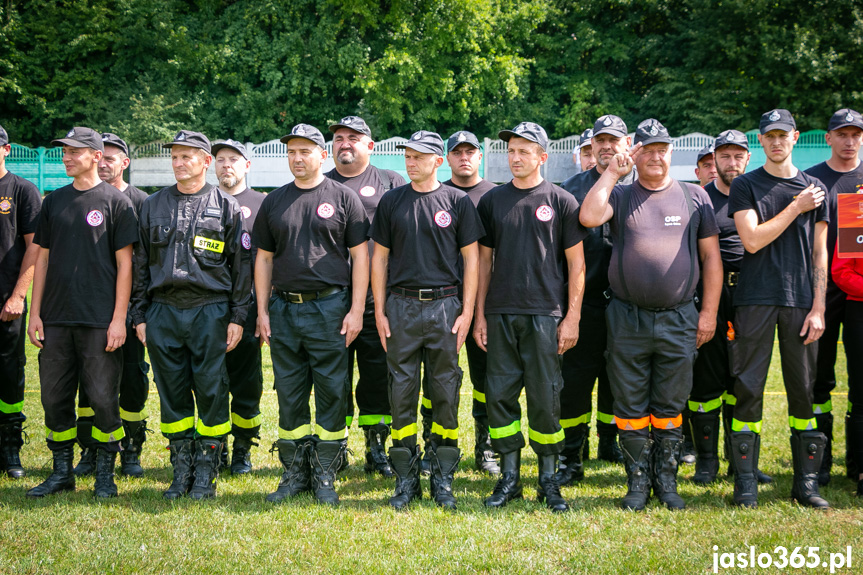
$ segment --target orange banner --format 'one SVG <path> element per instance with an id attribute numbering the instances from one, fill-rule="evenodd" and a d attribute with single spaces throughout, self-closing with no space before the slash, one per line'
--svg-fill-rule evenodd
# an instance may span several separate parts
<path id="1" fill-rule="evenodd" d="M 836 256 L 842 258 L 858 258 L 863 257 L 863 194 L 847 194 L 838 194 L 838 244 Z"/>

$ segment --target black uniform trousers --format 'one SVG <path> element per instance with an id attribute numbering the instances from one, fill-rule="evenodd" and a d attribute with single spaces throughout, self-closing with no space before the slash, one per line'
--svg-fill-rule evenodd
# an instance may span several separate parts
<path id="1" fill-rule="evenodd" d="M 592 392 L 596 381 L 598 398 L 597 409 L 597 422 L 614 424 L 613 399 L 606 368 L 607 325 L 605 317 L 606 303 L 584 301 L 582 307 L 581 318 L 579 324 L 579 340 L 575 346 L 563 354 L 561 368 L 564 385 L 561 397 L 561 424 L 567 437 L 571 436 L 577 426 L 590 423 L 592 408 Z"/>
<path id="2" fill-rule="evenodd" d="M 607 368 L 614 400 L 614 413 L 619 430 L 644 430 L 649 425 L 662 429 L 679 428 L 682 424 L 682 411 L 692 388 L 693 366 L 697 354 L 696 341 L 698 314 L 694 303 L 690 301 L 671 309 L 659 310 L 646 309 L 614 297 L 607 310 L 608 344 Z"/>
<path id="3" fill-rule="evenodd" d="M 843 338 L 846 355 L 848 379 L 848 402 L 849 410 L 859 419 L 863 420 L 863 302 L 848 299 L 845 303 L 845 309 Z"/>
<path id="4" fill-rule="evenodd" d="M 123 422 L 138 422 L 144 420 L 149 416 L 145 406 L 149 391 L 149 379 L 148 375 L 150 367 L 145 358 L 145 349 L 137 337 L 136 332 L 129 319 L 127 323 L 127 330 L 126 339 L 119 351 L 123 356 L 123 370 L 119 390 L 119 399 L 120 417 Z M 94 423 L 94 412 L 83 384 L 78 390 L 78 416 L 77 425 L 79 442 L 83 445 L 90 445 L 92 438 L 91 430 Z"/>
<path id="5" fill-rule="evenodd" d="M 312 437 L 325 441 L 336 441 L 346 438 L 346 409 L 350 383 L 348 350 L 344 334 L 340 334 L 341 327 L 350 305 L 348 289 L 332 295 L 302 303 L 290 303 L 278 296 L 272 296 L 269 304 L 271 333 L 270 346 L 274 372 L 274 385 L 279 405 L 279 438 L 285 440 L 299 440 Z M 314 387 L 315 407 L 315 427 L 313 432 L 311 424 L 310 398 Z"/>
<path id="6" fill-rule="evenodd" d="M 213 303 L 185 309 L 154 301 L 146 312 L 146 338 L 161 406 L 161 432 L 170 440 L 193 439 L 197 437 L 220 439 L 231 430 L 228 401 L 229 385 L 226 366 L 227 333 L 229 320 L 229 307 L 227 302 Z M 198 417 L 195 423 L 196 404 Z"/>
<path id="7" fill-rule="evenodd" d="M 832 411 L 831 393 L 836 387 L 836 381 L 835 364 L 837 356 L 837 347 L 845 314 L 846 294 L 836 287 L 830 284 L 826 298 L 825 321 L 825 329 L 818 341 L 818 351 L 816 365 L 816 375 L 813 393 L 813 401 L 816 412 L 827 413 Z"/>
<path id="8" fill-rule="evenodd" d="M 44 409 L 47 440 L 50 449 L 58 449 L 74 441 L 77 437 L 75 399 L 79 386 L 86 392 L 94 412 L 94 422 L 91 432 L 93 442 L 109 445 L 112 450 L 117 449 L 116 444 L 124 436 L 119 409 L 119 388 L 123 370 L 123 356 L 120 351 L 106 352 L 108 329 L 76 326 L 45 326 L 43 348 L 39 353 L 39 366 L 42 404 Z"/>
<path id="9" fill-rule="evenodd" d="M 389 396 L 392 409 L 392 432 L 393 446 L 412 449 L 416 446 L 417 426 L 417 408 L 421 384 L 421 368 L 424 362 L 428 381 L 427 388 L 428 398 L 434 407 L 432 414 L 431 442 L 436 446 L 458 446 L 458 411 L 462 372 L 458 365 L 457 335 L 451 332 L 455 321 L 462 311 L 462 303 L 456 295 L 435 300 L 422 301 L 390 293 L 387 299 L 386 310 L 392 334 L 387 343 L 387 360 L 389 376 Z"/>
<path id="10" fill-rule="evenodd" d="M 689 400 L 689 408 L 691 412 L 710 412 L 721 408 L 723 397 L 729 393 L 733 394 L 734 378 L 730 371 L 729 365 L 727 333 L 729 328 L 728 324 L 734 320 L 733 296 L 734 288 L 723 282 L 717 314 L 717 323 L 714 337 L 699 348 L 693 369 L 693 385 Z M 699 284 L 699 295 L 701 289 Z"/>
<path id="11" fill-rule="evenodd" d="M 763 395 L 773 350 L 774 334 L 778 328 L 778 337 L 782 372 L 788 403 L 789 422 L 792 429 L 804 430 L 816 428 L 812 404 L 818 341 L 804 346 L 804 338 L 799 335 L 809 309 L 777 306 L 751 305 L 735 307 L 735 341 L 730 344 L 733 369 L 736 375 L 734 394 L 737 400 L 732 423 L 732 431 L 752 431 L 760 434 L 763 408 Z"/>
<path id="12" fill-rule="evenodd" d="M 26 302 L 25 311 L 19 318 L 11 321 L 0 322 L 0 424 L 9 423 L 20 423 L 26 420 L 23 410 L 25 383 L 25 369 L 26 361 L 25 344 L 28 338 L 26 332 Z"/>
<path id="13" fill-rule="evenodd" d="M 560 424 L 560 397 L 563 386 L 561 371 L 561 356 L 557 354 L 558 340 L 556 331 L 561 318 L 549 316 L 505 314 L 487 314 L 488 364 L 486 391 L 491 442 L 495 452 L 506 453 L 519 450 L 526 444 L 521 428 L 521 408 L 519 402 L 522 389 L 526 392 L 528 416 L 528 435 L 531 447 L 539 455 L 552 455 L 561 453 L 564 446 L 564 432 Z"/>
<path id="14" fill-rule="evenodd" d="M 349 348 L 349 374 L 352 379 L 354 368 L 354 361 L 356 361 L 359 375 L 356 385 L 356 405 L 359 411 L 358 424 L 361 428 L 367 428 L 377 424 L 390 424 L 392 419 L 388 393 L 388 376 L 386 354 L 381 343 L 375 320 L 373 299 L 368 298 L 364 312 L 362 329 Z M 348 397 L 346 426 L 350 427 L 354 414 L 354 396 L 350 387 Z"/>
<path id="15" fill-rule="evenodd" d="M 234 437 L 249 440 L 259 437 L 261 422 L 260 404 L 263 390 L 263 379 L 260 340 L 255 334 L 255 324 L 257 320 L 257 311 L 256 302 L 252 301 L 241 340 L 235 348 L 226 355 L 226 362 L 231 400 L 230 413 L 232 426 L 231 433 Z"/>

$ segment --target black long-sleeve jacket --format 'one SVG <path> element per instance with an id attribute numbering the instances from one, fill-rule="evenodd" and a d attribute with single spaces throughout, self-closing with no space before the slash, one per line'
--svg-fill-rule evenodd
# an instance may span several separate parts
<path id="1" fill-rule="evenodd" d="M 153 301 L 181 308 L 190 308 L 211 303 L 229 302 L 230 322 L 243 325 L 251 303 L 250 236 L 244 231 L 241 209 L 235 199 L 206 183 L 203 188 L 194 194 L 181 194 L 176 185 L 164 188 L 151 196 L 144 203 L 139 217 L 140 235 L 134 258 L 135 271 L 133 287 L 131 317 L 135 325 L 146 322 L 145 313 Z"/>

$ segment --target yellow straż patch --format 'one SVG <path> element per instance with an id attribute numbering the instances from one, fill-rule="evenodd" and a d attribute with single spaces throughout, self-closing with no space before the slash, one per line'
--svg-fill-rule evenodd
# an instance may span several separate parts
<path id="1" fill-rule="evenodd" d="M 224 249 L 224 242 L 199 236 L 195 236 L 194 241 L 194 247 L 218 253 L 222 253 Z"/>

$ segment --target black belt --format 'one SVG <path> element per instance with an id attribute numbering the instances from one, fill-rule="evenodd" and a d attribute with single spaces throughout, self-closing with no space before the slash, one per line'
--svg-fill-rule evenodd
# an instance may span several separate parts
<path id="1" fill-rule="evenodd" d="M 675 305 L 669 307 L 659 308 L 652 308 L 639 305 L 627 300 L 617 297 L 618 300 L 628 305 L 644 310 L 652 312 L 659 312 L 672 311 L 680 308 L 694 302 L 698 301 L 697 297 L 682 301 Z"/>
<path id="2" fill-rule="evenodd" d="M 289 292 L 276 290 L 277 295 L 289 303 L 295 303 L 300 304 L 329 296 L 345 290 L 347 288 L 340 286 L 334 286 L 318 291 L 300 293 L 294 292 Z"/>
<path id="3" fill-rule="evenodd" d="M 390 289 L 391 293 L 401 296 L 422 301 L 431 301 L 441 299 L 458 295 L 458 286 L 447 286 L 438 288 L 419 288 L 415 289 L 411 288 L 393 287 Z"/>
<path id="4" fill-rule="evenodd" d="M 733 271 L 725 272 L 724 277 L 724 281 L 727 286 L 731 287 L 736 286 L 739 282 L 739 272 Z"/>

